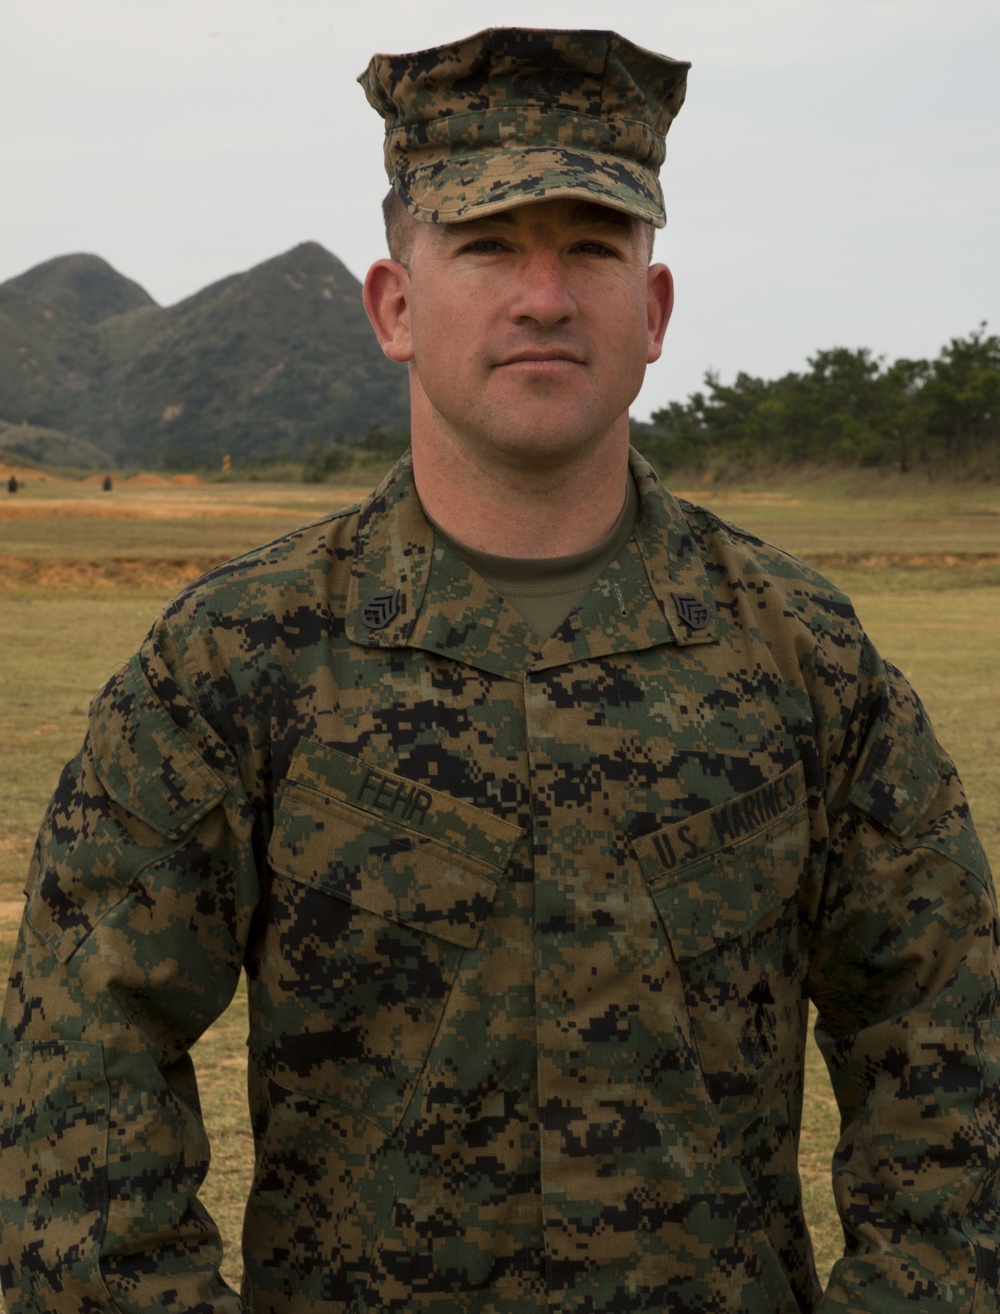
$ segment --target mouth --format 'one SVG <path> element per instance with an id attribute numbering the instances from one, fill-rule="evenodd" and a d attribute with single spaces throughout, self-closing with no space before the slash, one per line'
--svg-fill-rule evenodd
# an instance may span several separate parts
<path id="1" fill-rule="evenodd" d="M 501 366 L 528 366 L 555 367 L 579 365 L 583 364 L 581 357 L 570 350 L 548 348 L 527 349 L 512 354 L 503 358 L 497 363 Z"/>

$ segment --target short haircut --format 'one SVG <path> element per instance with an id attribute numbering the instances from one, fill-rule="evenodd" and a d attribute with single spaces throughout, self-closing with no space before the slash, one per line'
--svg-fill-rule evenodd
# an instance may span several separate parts
<path id="1" fill-rule="evenodd" d="M 417 222 L 410 215 L 394 189 L 390 188 L 382 203 L 382 210 L 387 246 L 391 259 L 408 266 L 412 252 L 413 238 L 412 225 Z"/>

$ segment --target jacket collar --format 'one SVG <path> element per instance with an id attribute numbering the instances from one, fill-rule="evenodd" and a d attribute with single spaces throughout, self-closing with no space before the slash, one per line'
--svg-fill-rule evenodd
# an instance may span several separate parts
<path id="1" fill-rule="evenodd" d="M 634 536 L 581 607 L 542 646 L 517 614 L 451 551 L 436 541 L 416 495 L 409 453 L 403 457 L 360 509 L 346 620 L 348 636 L 365 647 L 415 647 L 453 657 L 502 675 L 667 644 L 683 647 L 716 642 L 717 615 L 706 567 L 680 504 L 664 489 L 651 467 L 634 451 L 629 459 L 641 502 Z"/>

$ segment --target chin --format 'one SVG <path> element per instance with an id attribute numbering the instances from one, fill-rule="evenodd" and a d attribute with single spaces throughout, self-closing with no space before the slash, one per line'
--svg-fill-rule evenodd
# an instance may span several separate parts
<path id="1" fill-rule="evenodd" d="M 570 432 L 533 430 L 529 433 L 494 438 L 488 445 L 495 454 L 498 463 L 539 471 L 551 468 L 559 468 L 589 455 L 610 439 L 608 434 L 581 434 L 581 430 L 577 429 Z"/>

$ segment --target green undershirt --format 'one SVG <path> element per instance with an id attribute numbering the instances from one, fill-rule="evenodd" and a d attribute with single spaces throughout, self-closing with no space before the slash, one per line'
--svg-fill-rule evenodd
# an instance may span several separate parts
<path id="1" fill-rule="evenodd" d="M 616 558 L 631 536 L 638 516 L 639 500 L 633 479 L 629 476 L 623 509 L 609 535 L 596 545 L 581 553 L 561 557 L 529 558 L 500 556 L 476 550 L 456 540 L 431 520 L 435 534 L 514 608 L 536 632 L 541 639 L 546 639 L 582 600 L 610 563 Z"/>

